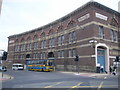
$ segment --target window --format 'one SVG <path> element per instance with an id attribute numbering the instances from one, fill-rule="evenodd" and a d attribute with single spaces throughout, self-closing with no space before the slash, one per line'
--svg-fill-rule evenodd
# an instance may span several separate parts
<path id="1" fill-rule="evenodd" d="M 46 40 L 43 40 L 41 43 L 41 48 L 43 48 L 41 49 L 46 48 Z"/>
<path id="2" fill-rule="evenodd" d="M 42 52 L 40 55 L 40 59 L 42 59 Z"/>
<path id="3" fill-rule="evenodd" d="M 72 57 L 72 52 L 71 54 L 72 50 L 69 50 L 69 57 Z"/>
<path id="4" fill-rule="evenodd" d="M 76 49 L 73 49 L 72 53 L 73 55 L 71 56 L 75 57 L 76 55 Z"/>
<path id="5" fill-rule="evenodd" d="M 63 49 L 62 51 L 58 51 L 58 58 L 64 58 L 65 54 L 65 51 Z"/>
<path id="6" fill-rule="evenodd" d="M 61 56 L 60 51 L 58 51 L 58 58 L 62 57 Z"/>
<path id="7" fill-rule="evenodd" d="M 61 57 L 64 57 L 65 54 L 63 49 L 61 52 Z"/>
<path id="8" fill-rule="evenodd" d="M 69 43 L 73 42 L 72 41 L 72 33 L 69 33 Z"/>
<path id="9" fill-rule="evenodd" d="M 21 49 L 19 50 L 24 51 L 25 51 L 25 45 L 21 45 Z"/>
<path id="10" fill-rule="evenodd" d="M 59 46 L 64 45 L 64 41 L 65 39 L 64 35 L 62 35 L 58 37 L 58 44 Z"/>
<path id="11" fill-rule="evenodd" d="M 46 57 L 46 56 L 45 52 L 44 52 L 40 54 L 40 58 L 43 59 L 47 58 Z"/>
<path id="12" fill-rule="evenodd" d="M 21 51 L 25 51 L 25 45 L 21 45 Z"/>
<path id="13" fill-rule="evenodd" d="M 76 37 L 76 32 L 74 31 L 72 32 L 70 32 L 69 35 L 69 43 L 75 42 L 77 38 Z"/>
<path id="14" fill-rule="evenodd" d="M 64 40 L 65 38 L 63 34 L 61 37 L 61 45 L 65 44 L 64 43 Z"/>
<path id="15" fill-rule="evenodd" d="M 19 57 L 21 57 L 18 59 L 22 59 L 20 60 L 24 59 L 24 55 L 20 55 Z"/>
<path id="16" fill-rule="evenodd" d="M 44 51 L 43 56 L 44 60 L 46 58 L 45 53 Z"/>
<path id="17" fill-rule="evenodd" d="M 55 39 L 53 37 L 52 42 L 52 47 L 56 46 L 55 45 Z"/>
<path id="18" fill-rule="evenodd" d="M 38 42 L 35 42 L 34 45 L 33 49 L 34 47 L 34 50 L 38 49 Z"/>
<path id="19" fill-rule="evenodd" d="M 33 49 L 32 48 L 32 44 L 30 42 L 29 46 L 29 50 Z"/>
<path id="20" fill-rule="evenodd" d="M 76 32 L 74 30 L 73 35 L 73 41 L 76 41 Z"/>
<path id="21" fill-rule="evenodd" d="M 103 26 L 99 26 L 99 36 L 102 40 L 104 37 L 104 30 Z"/>
<path id="22" fill-rule="evenodd" d="M 114 41 L 117 41 L 118 39 L 117 31 L 114 31 Z"/>
<path id="23" fill-rule="evenodd" d="M 114 40 L 114 33 L 112 29 L 110 31 L 110 38 L 113 42 Z"/>
<path id="24" fill-rule="evenodd" d="M 34 53 L 33 56 L 34 59 L 37 59 L 38 57 L 38 53 Z"/>
<path id="25" fill-rule="evenodd" d="M 20 48 L 19 45 L 16 45 L 15 47 L 15 51 L 19 51 Z"/>
<path id="26" fill-rule="evenodd" d="M 69 57 L 75 57 L 76 55 L 76 49 L 73 49 L 69 50 Z"/>
<path id="27" fill-rule="evenodd" d="M 25 43 L 23 46 L 23 51 L 25 51 L 26 47 Z"/>
<path id="28" fill-rule="evenodd" d="M 49 47 L 54 47 L 55 45 L 55 39 L 53 38 L 51 39 L 49 39 Z"/>
<path id="29" fill-rule="evenodd" d="M 49 47 L 51 47 L 51 39 L 49 39 Z"/>
<path id="30" fill-rule="evenodd" d="M 58 40 L 58 46 L 62 45 L 61 44 L 61 37 L 59 35 Z"/>
<path id="31" fill-rule="evenodd" d="M 117 34 L 118 32 L 111 29 L 110 32 L 110 39 L 113 41 L 117 41 L 118 39 L 118 35 Z"/>

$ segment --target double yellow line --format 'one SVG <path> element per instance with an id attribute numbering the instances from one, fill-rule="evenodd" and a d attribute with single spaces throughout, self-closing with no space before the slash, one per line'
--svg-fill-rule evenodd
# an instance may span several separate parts
<path id="1" fill-rule="evenodd" d="M 50 88 L 62 83 L 64 82 L 59 82 L 54 84 L 44 87 L 45 88 Z"/>
<path id="2" fill-rule="evenodd" d="M 84 83 L 82 82 L 80 83 L 77 84 L 77 85 L 70 87 L 72 88 L 76 88 L 80 86 L 80 84 Z"/>
<path id="3" fill-rule="evenodd" d="M 100 90 L 101 86 L 102 88 L 103 82 L 101 82 L 100 85 L 99 85 L 97 90 Z"/>
<path id="4" fill-rule="evenodd" d="M 62 87 L 67 88 L 65 87 L 70 88 L 67 90 L 72 90 L 74 88 L 89 87 L 93 88 L 92 87 L 98 88 L 96 89 L 99 90 L 103 87 L 113 87 L 120 86 L 120 85 L 103 85 L 104 82 L 102 81 L 99 86 L 79 86 L 84 82 L 80 82 L 73 86 L 60 86 L 62 89 Z M 64 82 L 58 82 L 56 83 L 55 83 L 51 85 L 46 86 L 43 88 L 51 88 Z"/>

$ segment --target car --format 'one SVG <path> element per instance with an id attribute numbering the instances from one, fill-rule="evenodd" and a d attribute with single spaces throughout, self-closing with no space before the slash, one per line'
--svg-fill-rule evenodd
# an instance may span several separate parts
<path id="1" fill-rule="evenodd" d="M 4 66 L 0 66 L 0 71 L 5 72 L 7 71 L 7 68 Z"/>
<path id="2" fill-rule="evenodd" d="M 24 65 L 19 63 L 14 63 L 12 66 L 12 70 L 24 70 Z"/>

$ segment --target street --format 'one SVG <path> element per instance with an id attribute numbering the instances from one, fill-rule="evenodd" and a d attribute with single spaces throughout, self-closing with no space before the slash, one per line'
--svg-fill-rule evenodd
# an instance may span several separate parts
<path id="1" fill-rule="evenodd" d="M 114 90 L 118 90 L 118 77 L 106 77 L 96 78 L 84 76 L 76 75 L 72 73 L 53 72 L 41 72 L 29 71 L 25 70 L 21 71 L 8 70 L 8 71 L 3 73 L 10 75 L 14 77 L 14 79 L 8 80 L 3 81 L 2 84 L 2 88 L 66 88 L 70 90 L 74 88 L 85 88 L 92 89 L 94 88 L 99 90 L 103 88 L 108 88 Z"/>

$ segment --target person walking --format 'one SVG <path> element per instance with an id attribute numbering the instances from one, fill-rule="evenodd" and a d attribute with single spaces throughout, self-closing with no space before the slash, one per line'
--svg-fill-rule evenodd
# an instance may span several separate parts
<path id="1" fill-rule="evenodd" d="M 103 74 L 104 69 L 103 64 L 100 68 L 100 69 Z"/>
<path id="2" fill-rule="evenodd" d="M 113 67 L 113 75 L 116 75 L 116 72 L 117 68 L 115 64 Z"/>
<path id="3" fill-rule="evenodd" d="M 111 65 L 109 68 L 110 74 L 111 74 L 113 70 Z"/>

